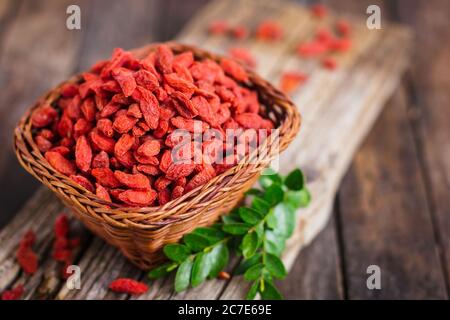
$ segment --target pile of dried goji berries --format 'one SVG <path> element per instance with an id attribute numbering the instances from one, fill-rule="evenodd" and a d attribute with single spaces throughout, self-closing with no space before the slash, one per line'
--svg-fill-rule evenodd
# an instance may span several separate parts
<path id="1" fill-rule="evenodd" d="M 33 112 L 31 118 L 35 142 L 51 166 L 105 201 L 134 206 L 147 206 L 162 205 L 205 183 L 237 163 L 239 155 L 235 154 L 237 146 L 217 142 L 217 132 L 222 139 L 227 130 L 240 130 L 244 136 L 247 130 L 273 129 L 273 123 L 260 114 L 261 108 L 257 93 L 244 85 L 249 79 L 244 68 L 234 60 L 223 58 L 219 64 L 209 59 L 195 60 L 193 53 L 189 51 L 175 55 L 167 45 L 162 45 L 142 59 L 138 59 L 130 52 L 119 49 L 114 50 L 112 59 L 95 64 L 89 72 L 83 73 L 80 82 L 62 85 L 60 98 L 50 105 L 43 105 Z M 218 145 L 227 158 L 226 164 L 213 161 L 217 153 L 204 155 L 210 144 Z M 214 130 L 214 139 L 198 143 L 195 134 Z M 184 160 L 200 152 L 202 161 L 173 161 L 174 152 Z M 174 133 L 179 129 L 194 133 L 192 139 L 181 139 Z"/>

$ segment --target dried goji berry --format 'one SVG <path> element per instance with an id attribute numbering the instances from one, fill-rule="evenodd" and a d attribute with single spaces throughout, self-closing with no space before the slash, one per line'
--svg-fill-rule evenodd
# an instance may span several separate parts
<path id="1" fill-rule="evenodd" d="M 337 62 L 334 58 L 328 57 L 324 59 L 323 58 L 322 64 L 325 68 L 331 70 L 335 70 L 337 67 Z"/>
<path id="2" fill-rule="evenodd" d="M 323 4 L 318 3 L 311 6 L 311 11 L 313 15 L 314 16 L 318 18 L 323 18 L 328 14 L 328 10 L 326 6 Z"/>
<path id="3" fill-rule="evenodd" d="M 40 107 L 33 111 L 31 118 L 32 125 L 37 128 L 40 128 L 45 127 L 52 123 L 56 118 L 58 114 L 56 110 L 52 107 L 48 105 L 47 105 Z"/>
<path id="4" fill-rule="evenodd" d="M 147 175 L 156 176 L 161 173 L 161 172 L 157 166 L 156 165 L 152 165 L 138 164 L 136 168 L 137 170 Z"/>
<path id="5" fill-rule="evenodd" d="M 87 173 L 91 166 L 92 156 L 92 150 L 88 141 L 87 138 L 83 135 L 78 138 L 76 143 L 75 152 L 75 158 L 76 164 L 80 170 Z"/>
<path id="6" fill-rule="evenodd" d="M 338 20 L 336 23 L 336 28 L 339 33 L 343 36 L 349 36 L 351 32 L 351 28 L 350 23 L 346 20 Z"/>
<path id="7" fill-rule="evenodd" d="M 109 166 L 109 158 L 108 154 L 104 151 L 100 151 L 97 155 L 95 155 L 92 161 L 92 168 L 108 168 Z"/>
<path id="8" fill-rule="evenodd" d="M 107 189 L 101 185 L 97 183 L 96 184 L 96 195 L 101 199 L 108 202 L 111 202 L 111 199 Z"/>
<path id="9" fill-rule="evenodd" d="M 107 137 L 102 134 L 94 129 L 90 134 L 90 138 L 93 144 L 100 150 L 102 150 L 108 153 L 112 153 L 114 152 L 114 148 L 116 143 L 114 139 L 112 138 Z"/>
<path id="10" fill-rule="evenodd" d="M 1 300 L 19 300 L 22 296 L 24 292 L 24 288 L 23 285 L 20 284 L 18 285 L 12 289 L 7 291 L 4 291 L 1 296 Z"/>
<path id="11" fill-rule="evenodd" d="M 151 189 L 149 190 L 145 190 L 141 191 L 137 190 L 127 190 L 118 194 L 118 199 L 128 204 L 134 206 L 147 206 L 151 205 L 154 201 L 156 199 L 157 195 L 156 191 L 155 191 Z"/>
<path id="12" fill-rule="evenodd" d="M 69 176 L 75 174 L 76 174 L 76 167 L 74 163 L 67 159 L 59 153 L 57 152 L 51 151 L 47 151 L 45 154 L 45 158 L 54 169 L 63 174 Z"/>
<path id="13" fill-rule="evenodd" d="M 172 65 L 174 57 L 172 50 L 166 45 L 161 45 L 157 47 L 156 54 L 156 67 L 164 74 L 171 73 L 172 71 Z"/>
<path id="14" fill-rule="evenodd" d="M 214 169 L 211 165 L 205 165 L 203 170 L 196 174 L 187 184 L 185 188 L 185 192 L 188 192 L 194 189 L 199 186 L 203 185 L 204 184 L 213 178 L 216 174 L 215 170 Z"/>
<path id="15" fill-rule="evenodd" d="M 97 121 L 97 127 L 100 132 L 107 137 L 111 138 L 114 134 L 113 124 L 111 120 L 107 118 L 102 118 Z"/>
<path id="16" fill-rule="evenodd" d="M 114 175 L 119 182 L 126 186 L 130 188 L 137 189 L 149 189 L 150 187 L 150 182 L 148 178 L 144 175 L 140 173 L 134 174 L 128 174 L 121 171 L 116 171 L 115 170 Z"/>
<path id="17" fill-rule="evenodd" d="M 190 98 L 181 92 L 174 92 L 173 91 L 172 96 L 174 99 L 173 103 L 175 108 L 182 117 L 189 118 L 193 118 L 198 115 L 198 111 L 194 107 Z"/>
<path id="18" fill-rule="evenodd" d="M 209 125 L 201 120 L 197 120 L 187 119 L 183 117 L 175 117 L 171 119 L 171 123 L 176 127 L 180 129 L 183 129 L 193 133 L 197 133 L 204 132 L 208 129 L 209 129 Z"/>
<path id="19" fill-rule="evenodd" d="M 155 129 L 157 127 L 159 118 L 159 104 L 157 98 L 148 90 L 141 86 L 137 86 L 137 87 L 133 94 L 134 99 L 139 102 L 141 111 L 145 121 L 151 129 Z"/>
<path id="20" fill-rule="evenodd" d="M 279 40 L 283 35 L 283 31 L 281 26 L 278 22 L 271 20 L 264 20 L 258 25 L 256 33 L 256 37 L 261 40 L 268 41 L 272 41 Z"/>
<path id="21" fill-rule="evenodd" d="M 148 140 L 141 144 L 137 150 L 137 153 L 141 154 L 148 157 L 154 156 L 160 153 L 160 142 L 156 140 Z"/>
<path id="22" fill-rule="evenodd" d="M 70 178 L 74 181 L 82 186 L 86 189 L 90 191 L 90 192 L 94 192 L 94 188 L 92 184 L 86 177 L 79 175 L 71 175 Z"/>
<path id="23" fill-rule="evenodd" d="M 195 167 L 195 164 L 191 163 L 172 163 L 168 168 L 166 174 L 167 179 L 175 180 L 181 177 L 185 177 L 190 175 L 193 171 Z"/>
<path id="24" fill-rule="evenodd" d="M 208 29 L 209 33 L 215 35 L 220 35 L 225 33 L 228 29 L 228 23 L 222 20 L 215 20 L 210 23 Z"/>
<path id="25" fill-rule="evenodd" d="M 172 195 L 171 193 L 172 199 L 174 199 L 178 198 L 184 194 L 184 188 L 181 186 L 175 186 L 173 190 L 172 191 Z"/>
<path id="26" fill-rule="evenodd" d="M 38 258 L 36 254 L 33 250 L 32 247 L 36 241 L 36 237 L 33 231 L 30 230 L 25 233 L 20 242 L 19 247 L 16 253 L 16 257 L 19 264 L 24 271 L 24 272 L 28 274 L 32 274 L 36 272 L 38 265 Z"/>
<path id="27" fill-rule="evenodd" d="M 136 87 L 136 82 L 132 71 L 122 67 L 120 67 L 112 70 L 111 69 L 111 73 L 114 78 L 119 84 L 125 97 L 127 97 L 131 96 L 134 91 Z"/>
<path id="28" fill-rule="evenodd" d="M 107 168 L 96 168 L 91 170 L 92 177 L 93 176 L 94 176 L 98 183 L 105 187 L 112 188 L 117 188 L 117 187 L 121 186 L 121 184 L 116 178 L 114 174 L 111 169 Z"/>
<path id="29" fill-rule="evenodd" d="M 51 142 L 42 136 L 39 135 L 35 137 L 36 146 L 37 145 L 40 151 L 44 153 L 48 151 L 52 148 L 52 142 Z"/>
<path id="30" fill-rule="evenodd" d="M 120 293 L 125 293 L 133 295 L 139 295 L 144 293 L 148 291 L 148 286 L 144 283 L 136 281 L 132 279 L 124 278 L 120 278 L 115 280 L 110 283 L 109 287 L 112 291 Z"/>
<path id="31" fill-rule="evenodd" d="M 280 89 L 286 93 L 290 93 L 298 88 L 305 81 L 306 81 L 307 77 L 306 75 L 300 72 L 293 71 L 289 71 L 283 73 L 280 80 Z"/>
<path id="32" fill-rule="evenodd" d="M 116 117 L 113 123 L 113 128 L 116 132 L 121 133 L 126 133 L 132 129 L 134 125 L 138 122 L 138 119 L 132 117 L 125 114 L 121 114 L 117 116 Z"/>
<path id="33" fill-rule="evenodd" d="M 247 73 L 243 67 L 233 60 L 227 58 L 223 58 L 221 61 L 221 66 L 225 72 L 235 79 L 239 81 L 248 81 L 248 77 Z"/>
<path id="34" fill-rule="evenodd" d="M 173 66 L 181 66 L 187 68 L 188 68 L 193 64 L 194 60 L 193 53 L 190 51 L 186 51 L 175 56 L 173 60 Z"/>

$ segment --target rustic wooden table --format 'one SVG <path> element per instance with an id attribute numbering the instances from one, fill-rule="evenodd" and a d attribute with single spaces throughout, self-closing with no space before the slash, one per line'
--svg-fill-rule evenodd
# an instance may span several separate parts
<path id="1" fill-rule="evenodd" d="M 450 2 L 443 0 L 379 0 L 333 0 L 325 2 L 336 11 L 363 15 L 368 5 L 377 3 L 382 9 L 383 18 L 408 24 L 415 30 L 416 39 L 413 63 L 401 85 L 391 99 L 364 143 L 357 153 L 336 197 L 332 219 L 314 241 L 299 254 L 287 280 L 279 283 L 285 298 L 296 299 L 421 299 L 447 299 L 449 294 L 450 252 L 450 131 L 449 127 L 450 79 L 450 24 L 448 18 Z M 0 5 L 0 86 L 2 90 L 0 109 L 1 114 L 0 141 L 3 151 L 0 155 L 0 201 L 1 205 L 0 226 L 4 226 L 40 185 L 20 167 L 12 152 L 11 133 L 19 118 L 35 97 L 75 72 L 87 68 L 93 61 L 108 56 L 114 47 L 132 48 L 148 42 L 172 39 L 197 9 L 207 2 L 203 0 L 178 1 L 174 0 L 154 1 L 135 0 L 131 1 L 76 1 L 82 9 L 82 31 L 68 31 L 65 27 L 66 7 L 74 1 L 61 1 L 1 0 Z M 367 267 L 372 264 L 380 265 L 382 272 L 382 290 L 368 290 L 366 286 Z"/>

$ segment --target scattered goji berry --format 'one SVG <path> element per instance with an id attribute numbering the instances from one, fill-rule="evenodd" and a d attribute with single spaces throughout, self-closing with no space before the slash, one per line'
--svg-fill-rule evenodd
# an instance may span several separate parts
<path id="1" fill-rule="evenodd" d="M 249 33 L 248 29 L 244 26 L 242 25 L 238 25 L 233 27 L 232 27 L 230 31 L 233 37 L 239 40 L 242 40 L 248 37 Z"/>
<path id="2" fill-rule="evenodd" d="M 281 39 L 283 35 L 283 31 L 281 26 L 278 22 L 271 20 L 263 20 L 259 25 L 256 32 L 256 37 L 261 40 L 266 41 L 273 41 Z"/>
<path id="3" fill-rule="evenodd" d="M 314 16 L 321 19 L 325 17 L 328 13 L 328 11 L 327 7 L 323 4 L 318 3 L 311 6 L 311 11 L 313 15 Z"/>
<path id="4" fill-rule="evenodd" d="M 22 296 L 24 292 L 24 288 L 23 285 L 20 284 L 18 285 L 12 289 L 7 291 L 4 291 L 1 296 L 1 300 L 19 300 Z"/>
<path id="5" fill-rule="evenodd" d="M 220 35 L 226 33 L 228 29 L 228 23 L 222 20 L 215 20 L 210 23 L 208 29 L 209 33 L 215 35 Z"/>
<path id="6" fill-rule="evenodd" d="M 351 33 L 351 28 L 350 23 L 346 20 L 343 19 L 336 22 L 336 28 L 340 35 L 345 36 L 349 36 Z"/>
<path id="7" fill-rule="evenodd" d="M 331 70 L 335 70 L 337 67 L 337 62 L 334 58 L 328 57 L 324 59 L 323 58 L 322 64 L 325 68 Z"/>
<path id="8" fill-rule="evenodd" d="M 109 287 L 112 291 L 120 293 L 125 293 L 133 295 L 140 295 L 147 292 L 148 291 L 148 287 L 145 283 L 139 282 L 135 280 L 127 278 L 120 278 L 115 280 L 110 283 Z"/>
<path id="9" fill-rule="evenodd" d="M 18 250 L 16 252 L 16 258 L 19 264 L 26 274 L 33 274 L 37 271 L 38 265 L 38 255 L 34 252 L 32 247 L 36 241 L 36 237 L 33 231 L 29 229 L 23 236 L 19 244 Z"/>
<path id="10" fill-rule="evenodd" d="M 307 77 L 306 75 L 300 72 L 290 71 L 286 72 L 285 72 L 281 75 L 280 84 L 280 89 L 286 93 L 290 93 L 296 90 L 300 85 L 306 81 Z"/>

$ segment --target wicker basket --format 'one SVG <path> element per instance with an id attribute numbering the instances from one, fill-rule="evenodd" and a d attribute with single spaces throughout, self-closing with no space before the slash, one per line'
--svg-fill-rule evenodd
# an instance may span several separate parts
<path id="1" fill-rule="evenodd" d="M 40 181 L 47 186 L 69 207 L 73 209 L 73 214 L 96 234 L 121 250 L 126 257 L 139 267 L 148 270 L 164 261 L 161 251 L 164 245 L 178 241 L 183 235 L 198 227 L 212 224 L 223 214 L 228 212 L 240 201 L 244 192 L 250 188 L 257 179 L 261 170 L 267 167 L 278 151 L 283 151 L 297 134 L 300 124 L 300 117 L 293 103 L 283 94 L 253 72 L 248 70 L 251 88 L 258 91 L 259 99 L 265 107 L 264 112 L 278 125 L 279 135 L 270 136 L 259 148 L 267 148 L 266 155 L 255 160 L 249 154 L 236 166 L 217 176 L 206 184 L 178 198 L 158 207 L 132 208 L 115 205 L 106 206 L 104 202 L 66 176 L 59 173 L 52 168 L 38 149 L 32 138 L 30 115 L 32 111 L 45 101 L 50 103 L 58 99 L 61 85 L 53 89 L 42 97 L 23 117 L 15 130 L 15 152 L 22 166 Z M 174 43 L 168 43 L 175 53 L 192 50 L 197 59 L 209 58 L 219 62 L 221 57 L 191 46 Z M 143 57 L 156 47 L 156 43 L 134 50 L 133 53 L 138 57 Z M 79 81 L 80 76 L 75 76 L 67 82 Z M 278 149 L 271 148 L 277 142 Z"/>

